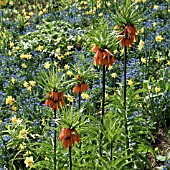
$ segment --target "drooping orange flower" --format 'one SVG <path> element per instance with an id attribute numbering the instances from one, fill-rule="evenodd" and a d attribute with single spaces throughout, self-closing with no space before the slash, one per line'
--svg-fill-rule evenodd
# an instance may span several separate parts
<path id="1" fill-rule="evenodd" d="M 69 147 L 72 149 L 72 145 L 76 142 L 80 143 L 80 138 L 78 132 L 77 133 L 76 129 L 64 128 L 63 127 L 60 133 L 60 137 L 59 135 L 60 140 L 62 140 L 62 143 L 65 150 L 68 146 Z"/>
<path id="2" fill-rule="evenodd" d="M 115 26 L 114 31 L 119 32 L 118 34 L 118 38 L 116 39 L 120 40 L 120 42 L 122 45 L 123 46 L 131 47 L 133 42 L 136 40 L 136 33 L 137 31 L 135 25 L 131 24 L 127 24 L 124 28 L 125 29 L 121 30 L 120 26 L 116 25 L 118 26 Z"/>
<path id="3" fill-rule="evenodd" d="M 80 84 L 76 84 L 73 89 L 72 92 L 79 94 L 78 93 L 80 92 L 87 91 L 89 88 L 87 83 L 85 82 L 84 82 Z"/>
<path id="4" fill-rule="evenodd" d="M 97 65 L 102 65 L 100 66 L 106 65 L 106 67 L 108 67 L 112 65 L 114 62 L 115 64 L 115 59 L 114 57 L 108 49 L 104 49 L 100 50 L 98 46 L 96 45 L 92 48 L 92 52 L 96 52 L 95 56 L 94 57 L 94 63 Z"/>
<path id="5" fill-rule="evenodd" d="M 50 95 L 50 92 L 47 96 L 48 99 L 45 101 L 45 104 L 47 107 L 50 106 L 52 110 L 58 109 L 62 108 L 60 107 L 65 105 L 64 98 L 65 100 L 65 93 L 63 92 L 59 92 L 55 90 L 54 89 Z"/>

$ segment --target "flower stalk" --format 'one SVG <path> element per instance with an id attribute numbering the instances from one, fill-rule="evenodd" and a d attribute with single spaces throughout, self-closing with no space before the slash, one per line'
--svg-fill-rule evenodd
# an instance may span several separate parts
<path id="1" fill-rule="evenodd" d="M 57 129 L 56 124 L 55 122 L 54 129 L 54 170 L 56 170 L 56 127 Z M 54 109 L 54 119 L 56 119 L 56 109 Z"/>
<path id="2" fill-rule="evenodd" d="M 69 145 L 69 156 L 70 166 L 70 170 L 72 170 L 72 158 L 71 151 L 71 147 Z"/>

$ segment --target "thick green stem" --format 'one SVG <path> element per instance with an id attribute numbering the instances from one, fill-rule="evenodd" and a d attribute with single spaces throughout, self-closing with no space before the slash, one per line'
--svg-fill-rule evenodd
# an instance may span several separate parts
<path id="1" fill-rule="evenodd" d="M 125 113 L 124 117 L 125 127 L 126 143 L 126 149 L 129 149 L 129 144 L 128 131 L 127 116 L 126 101 L 126 70 L 127 56 L 127 48 L 125 45 L 124 50 L 124 105 Z"/>
<path id="2" fill-rule="evenodd" d="M 103 67 L 103 75 L 102 82 L 103 86 L 102 93 L 102 113 L 101 120 L 101 124 L 103 127 L 103 123 L 104 111 L 105 97 L 105 64 Z M 101 132 L 100 137 L 100 156 L 102 156 L 102 141 L 103 135 Z"/>
<path id="3" fill-rule="evenodd" d="M 54 170 L 56 170 L 56 122 L 54 128 L 55 128 L 54 131 Z M 54 119 L 56 119 L 56 108 L 54 111 Z"/>
<path id="4" fill-rule="evenodd" d="M 72 170 L 72 159 L 71 152 L 71 148 L 69 146 L 69 154 L 70 166 L 70 170 Z"/>

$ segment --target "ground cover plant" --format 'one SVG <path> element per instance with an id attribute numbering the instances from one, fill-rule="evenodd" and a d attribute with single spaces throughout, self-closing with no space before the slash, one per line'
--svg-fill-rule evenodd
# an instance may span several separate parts
<path id="1" fill-rule="evenodd" d="M 144 170 L 157 169 L 170 170 L 170 65 L 169 36 L 170 24 L 169 20 L 170 2 L 161 0 L 89 0 L 85 1 L 75 0 L 56 0 L 48 1 L 0 0 L 0 100 L 0 170 L 20 170 L 24 169 L 43 170 L 49 169 L 60 170 L 75 170 L 79 169 L 86 170 L 109 170 L 117 169 L 124 170 L 139 169 Z"/>

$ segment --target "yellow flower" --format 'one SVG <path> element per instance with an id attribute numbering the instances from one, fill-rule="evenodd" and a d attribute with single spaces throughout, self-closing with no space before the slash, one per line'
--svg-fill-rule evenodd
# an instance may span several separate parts
<path id="1" fill-rule="evenodd" d="M 119 51 L 117 49 L 112 52 L 115 54 Z"/>
<path id="2" fill-rule="evenodd" d="M 17 50 L 19 50 L 21 48 L 17 46 L 16 49 Z"/>
<path id="3" fill-rule="evenodd" d="M 81 96 L 83 98 L 89 100 L 90 98 L 90 96 L 86 93 L 82 93 Z"/>
<path id="4" fill-rule="evenodd" d="M 170 59 L 168 62 L 167 60 L 167 65 L 170 66 Z"/>
<path id="5" fill-rule="evenodd" d="M 25 63 L 24 63 L 22 64 L 21 65 L 22 68 L 27 68 L 27 67 Z"/>
<path id="6" fill-rule="evenodd" d="M 13 99 L 12 96 L 8 96 L 6 100 L 6 104 L 12 105 L 14 101 L 14 97 Z"/>
<path id="7" fill-rule="evenodd" d="M 103 13 L 99 13 L 98 15 L 99 17 L 103 16 Z"/>
<path id="8" fill-rule="evenodd" d="M 114 66 L 109 65 L 108 70 L 111 70 L 113 67 Z"/>
<path id="9" fill-rule="evenodd" d="M 13 85 L 15 82 L 15 80 L 12 76 L 11 81 Z"/>
<path id="10" fill-rule="evenodd" d="M 15 111 L 17 110 L 17 107 L 13 106 L 12 105 L 12 110 Z"/>
<path id="11" fill-rule="evenodd" d="M 12 123 L 17 123 L 18 121 L 18 120 L 15 115 L 13 118 L 12 116 Z"/>
<path id="12" fill-rule="evenodd" d="M 22 129 L 19 134 L 19 139 L 24 138 L 28 137 L 27 136 L 27 130 L 26 129 Z"/>
<path id="13" fill-rule="evenodd" d="M 18 12 L 15 8 L 13 11 L 16 15 Z"/>
<path id="14" fill-rule="evenodd" d="M 0 3 L 0 5 L 6 5 L 7 4 L 7 0 L 1 0 Z"/>
<path id="15" fill-rule="evenodd" d="M 146 64 L 146 59 L 142 57 L 141 58 L 141 62 L 145 64 Z"/>
<path id="16" fill-rule="evenodd" d="M 67 46 L 67 49 L 70 50 L 74 47 L 72 46 Z"/>
<path id="17" fill-rule="evenodd" d="M 31 11 L 30 13 L 29 11 L 29 15 L 32 16 L 35 14 Z"/>
<path id="18" fill-rule="evenodd" d="M 150 92 L 152 88 L 151 85 L 148 85 L 147 87 L 149 92 Z"/>
<path id="19" fill-rule="evenodd" d="M 57 64 L 56 60 L 55 62 L 54 60 L 54 66 L 58 65 Z"/>
<path id="20" fill-rule="evenodd" d="M 154 28 L 156 26 L 156 22 L 154 22 L 153 25 Z"/>
<path id="21" fill-rule="evenodd" d="M 142 27 L 140 31 L 142 32 L 140 33 L 144 33 L 144 28 Z"/>
<path id="22" fill-rule="evenodd" d="M 159 64 L 162 60 L 163 59 L 158 57 L 156 60 Z"/>
<path id="23" fill-rule="evenodd" d="M 155 91 L 157 94 L 160 90 L 160 88 L 159 87 L 155 87 Z"/>
<path id="24" fill-rule="evenodd" d="M 111 75 L 114 79 L 115 77 L 116 79 L 117 75 L 116 73 L 112 73 Z"/>
<path id="25" fill-rule="evenodd" d="M 10 42 L 10 47 L 11 49 L 14 45 L 14 43 L 12 42 Z"/>
<path id="26" fill-rule="evenodd" d="M 39 45 L 37 49 L 38 49 L 38 51 L 42 52 L 43 50 L 43 46 L 41 46 Z"/>
<path id="27" fill-rule="evenodd" d="M 70 76 L 74 75 L 73 74 L 72 71 L 67 71 L 67 73 L 66 74 Z"/>
<path id="28" fill-rule="evenodd" d="M 135 99 L 138 99 L 139 98 L 139 94 L 136 94 L 135 97 Z"/>
<path id="29" fill-rule="evenodd" d="M 120 50 L 121 54 L 124 54 L 124 48 Z"/>
<path id="30" fill-rule="evenodd" d="M 27 87 L 29 86 L 28 82 L 24 81 L 24 85 L 23 83 L 24 87 L 28 88 Z"/>
<path id="31" fill-rule="evenodd" d="M 0 123 L 1 125 L 2 121 L 0 118 Z"/>
<path id="32" fill-rule="evenodd" d="M 62 37 L 58 38 L 55 40 L 59 43 L 60 42 L 62 38 L 60 38 Z"/>
<path id="33" fill-rule="evenodd" d="M 126 80 L 128 81 L 128 85 L 131 86 L 134 84 L 132 80 Z"/>
<path id="34" fill-rule="evenodd" d="M 60 48 L 57 48 L 56 51 L 56 53 L 60 53 Z"/>
<path id="35" fill-rule="evenodd" d="M 31 157 L 26 157 L 26 160 L 24 162 L 26 165 L 26 167 L 29 167 L 34 163 L 32 155 Z"/>
<path id="36" fill-rule="evenodd" d="M 43 124 L 45 123 L 45 119 L 43 117 L 41 120 Z"/>
<path id="37" fill-rule="evenodd" d="M 110 7 L 111 5 L 110 1 L 109 3 L 108 1 L 107 6 Z"/>
<path id="38" fill-rule="evenodd" d="M 41 10 L 38 15 L 41 16 L 43 13 Z"/>
<path id="39" fill-rule="evenodd" d="M 68 94 L 67 96 L 67 100 L 71 102 L 73 102 L 73 97 L 72 96 Z"/>
<path id="40" fill-rule="evenodd" d="M 48 62 L 47 61 L 44 65 L 45 68 L 48 69 L 50 68 L 51 64 Z"/>
<path id="41" fill-rule="evenodd" d="M 68 70 L 69 69 L 69 65 L 67 64 L 65 64 L 64 67 L 65 70 Z"/>
<path id="42" fill-rule="evenodd" d="M 30 155 L 31 153 L 31 151 L 26 151 L 26 155 Z"/>
<path id="43" fill-rule="evenodd" d="M 19 149 L 21 149 L 21 150 L 25 149 L 26 145 L 25 147 L 25 144 L 21 144 L 19 145 Z"/>
<path id="44" fill-rule="evenodd" d="M 32 87 L 30 86 L 28 86 L 27 89 L 28 91 L 32 91 Z"/>
<path id="45" fill-rule="evenodd" d="M 8 55 L 11 56 L 12 54 L 12 52 L 10 51 L 8 51 Z"/>
<path id="46" fill-rule="evenodd" d="M 35 86 L 36 82 L 34 81 L 29 81 L 29 82 L 32 87 Z"/>
<path id="47" fill-rule="evenodd" d="M 155 39 L 157 42 L 161 42 L 163 39 L 164 38 L 160 35 L 159 35 L 155 37 Z"/>
<path id="48" fill-rule="evenodd" d="M 154 7 L 153 8 L 157 10 L 159 7 L 158 5 L 154 5 Z"/>
<path id="49" fill-rule="evenodd" d="M 144 41 L 140 40 L 138 47 L 138 51 L 139 49 L 141 51 L 144 45 Z"/>

